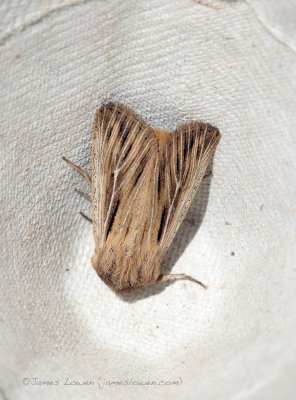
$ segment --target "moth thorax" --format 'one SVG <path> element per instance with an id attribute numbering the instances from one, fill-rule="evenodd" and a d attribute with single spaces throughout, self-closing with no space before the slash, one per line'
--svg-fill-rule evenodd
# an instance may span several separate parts
<path id="1" fill-rule="evenodd" d="M 117 292 L 122 292 L 141 288 L 150 284 L 156 281 L 159 275 L 160 264 L 157 260 L 155 256 L 153 256 L 153 252 L 149 252 L 145 249 L 135 251 L 133 248 L 132 252 L 127 246 L 116 248 L 109 246 L 109 248 L 104 248 L 95 253 L 95 254 L 92 258 L 92 264 L 99 277 L 110 287 Z"/>

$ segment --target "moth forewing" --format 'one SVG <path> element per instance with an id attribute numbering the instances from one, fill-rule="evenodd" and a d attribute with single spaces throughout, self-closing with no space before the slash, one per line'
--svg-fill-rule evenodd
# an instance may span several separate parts
<path id="1" fill-rule="evenodd" d="M 194 121 L 180 126 L 173 132 L 152 129 L 138 116 L 122 104 L 109 103 L 101 107 L 97 112 L 94 125 L 92 148 L 92 166 L 91 183 L 92 218 L 95 246 L 95 253 L 92 259 L 93 267 L 103 281 L 117 293 L 139 289 L 152 283 L 180 277 L 192 278 L 184 274 L 160 275 L 161 262 L 183 219 L 202 179 L 220 138 L 219 130 L 207 124 Z M 87 174 L 72 163 L 66 160 L 71 165 L 87 179 Z"/>
<path id="2" fill-rule="evenodd" d="M 177 128 L 175 132 L 172 132 L 167 141 L 165 150 L 160 155 L 163 159 L 163 169 L 165 173 L 166 184 L 164 188 L 165 193 L 163 203 L 158 205 L 164 210 L 168 209 L 169 211 L 166 216 L 166 223 L 164 233 L 161 238 L 161 242 L 160 257 L 163 258 L 185 216 L 204 175 L 210 160 L 214 153 L 220 138 L 219 130 L 208 124 L 192 121 Z"/>

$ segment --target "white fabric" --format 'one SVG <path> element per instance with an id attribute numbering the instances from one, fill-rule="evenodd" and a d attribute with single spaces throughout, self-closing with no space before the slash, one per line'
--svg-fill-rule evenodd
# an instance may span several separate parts
<path id="1" fill-rule="evenodd" d="M 3 399 L 165 399 L 233 400 L 252 399 L 292 399 L 295 392 L 293 374 L 296 367 L 295 276 L 295 83 L 296 74 L 295 29 L 289 21 L 296 16 L 296 1 L 242 1 L 204 0 L 208 7 L 191 0 L 37 1 L 5 0 L 0 4 L 1 38 L 1 257 L 0 382 Z M 94 248 L 91 225 L 80 217 L 79 209 L 91 214 L 89 203 L 74 192 L 74 188 L 88 189 L 79 175 L 61 160 L 62 155 L 90 171 L 92 123 L 96 109 L 108 100 L 123 102 L 142 115 L 153 126 L 169 129 L 188 119 L 203 120 L 219 127 L 222 137 L 213 161 L 213 177 L 203 183 L 187 217 L 191 222 L 182 225 L 165 261 L 163 271 L 189 273 L 209 286 L 207 291 L 185 280 L 150 287 L 121 299 L 109 290 L 93 271 L 90 260 Z M 147 381 L 177 381 L 178 385 L 138 385 Z M 93 386 L 64 385 L 71 381 L 95 381 Z M 58 381 L 58 385 L 34 384 L 34 378 L 43 381 Z M 121 380 L 130 384 L 111 386 L 107 382 Z"/>

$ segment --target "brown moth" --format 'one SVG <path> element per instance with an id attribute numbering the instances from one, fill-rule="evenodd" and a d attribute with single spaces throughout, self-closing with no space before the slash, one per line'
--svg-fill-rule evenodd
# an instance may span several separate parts
<path id="1" fill-rule="evenodd" d="M 63 159 L 85 177 L 91 191 L 91 197 L 82 192 L 78 191 L 92 202 L 92 219 L 82 215 L 92 222 L 95 246 L 95 252 L 91 260 L 94 268 L 101 279 L 113 290 L 118 293 L 139 289 L 156 282 L 162 282 L 172 278 L 189 278 L 204 286 L 202 283 L 185 274 L 160 274 L 161 263 L 183 219 L 204 176 L 208 164 L 214 153 L 220 138 L 219 130 L 211 125 L 195 121 L 180 125 L 174 132 L 151 128 L 143 120 L 124 105 L 110 103 L 100 107 L 96 114 L 93 132 L 91 178 L 82 169 L 63 157 Z"/>

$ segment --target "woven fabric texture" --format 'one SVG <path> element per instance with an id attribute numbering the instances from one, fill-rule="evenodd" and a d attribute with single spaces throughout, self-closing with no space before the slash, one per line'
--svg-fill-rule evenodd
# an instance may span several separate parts
<path id="1" fill-rule="evenodd" d="M 15 400 L 92 399 L 179 399 L 194 400 L 291 399 L 296 387 L 292 378 L 296 367 L 295 274 L 295 128 L 296 124 L 295 103 L 296 62 L 295 45 L 295 1 L 159 0 L 76 0 L 37 1 L 3 0 L 0 5 L 1 97 L 1 215 L 0 386 L 3 399 Z M 107 101 L 124 102 L 153 126 L 169 130 L 190 119 L 202 120 L 218 127 L 222 136 L 212 163 L 213 176 L 204 181 L 164 261 L 163 272 L 186 272 L 208 285 L 207 291 L 190 281 L 182 280 L 152 286 L 119 298 L 97 276 L 90 263 L 94 248 L 91 225 L 79 216 L 80 209 L 90 216 L 90 204 L 74 192 L 75 187 L 87 191 L 87 185 L 79 175 L 61 160 L 63 155 L 90 172 L 92 126 L 96 110 Z"/>

